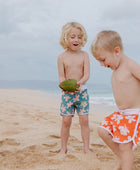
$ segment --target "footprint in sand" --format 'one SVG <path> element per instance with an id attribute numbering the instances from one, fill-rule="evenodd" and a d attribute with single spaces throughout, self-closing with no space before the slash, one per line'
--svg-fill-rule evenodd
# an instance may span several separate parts
<path id="1" fill-rule="evenodd" d="M 67 156 L 66 154 L 66 159 L 73 160 L 79 160 L 75 155 L 69 154 Z"/>
<path id="2" fill-rule="evenodd" d="M 8 139 L 7 137 L 7 139 L 0 141 L 0 147 L 8 145 L 17 146 L 21 145 L 19 144 L 21 143 L 17 143 L 14 139 Z"/>
<path id="3" fill-rule="evenodd" d="M 32 151 L 33 151 L 37 150 L 37 146 L 35 145 L 30 146 L 27 148 Z"/>
<path id="4" fill-rule="evenodd" d="M 47 138 L 47 143 L 46 144 L 42 144 L 49 149 L 52 149 L 48 152 L 51 153 L 59 153 L 60 149 L 59 151 L 58 148 L 59 143 L 57 142 L 59 138 L 60 140 L 60 136 L 56 135 L 49 135 Z"/>
<path id="5" fill-rule="evenodd" d="M 49 160 L 49 164 L 55 165 L 59 165 L 62 164 L 62 160 L 50 159 Z"/>
<path id="6" fill-rule="evenodd" d="M 2 157 L 6 157 L 5 156 L 10 154 L 12 152 L 8 151 L 2 151 L 1 153 L 0 151 L 0 156 Z"/>
<path id="7" fill-rule="evenodd" d="M 19 125 L 19 123 L 17 122 L 12 123 L 15 125 Z"/>
<path id="8" fill-rule="evenodd" d="M 57 143 L 49 144 L 45 143 L 47 144 L 41 144 L 44 146 L 49 148 L 57 146 Z"/>
<path id="9" fill-rule="evenodd" d="M 60 148 L 59 150 L 53 150 L 55 151 L 51 150 L 50 149 L 49 153 L 55 153 L 55 154 L 60 152 Z"/>
<path id="10" fill-rule="evenodd" d="M 80 151 L 80 153 L 83 149 L 83 146 L 72 146 L 74 147 L 76 151 Z"/>
<path id="11" fill-rule="evenodd" d="M 10 136 L 15 135 L 20 133 L 20 131 L 16 130 L 11 130 L 4 132 L 1 134 L 6 135 Z"/>
<path id="12" fill-rule="evenodd" d="M 60 149 L 58 149 L 58 143 L 55 143 L 51 144 L 42 144 L 46 147 L 48 148 L 46 149 L 52 149 L 48 151 L 50 152 L 48 153 L 59 153 L 60 151 Z"/>
<path id="13" fill-rule="evenodd" d="M 106 145 L 98 144 L 91 144 L 91 146 L 101 148 L 107 148 L 107 146 Z"/>
<path id="14" fill-rule="evenodd" d="M 60 136 L 56 135 L 50 135 L 49 137 L 57 139 L 60 139 Z"/>
<path id="15" fill-rule="evenodd" d="M 75 142 L 78 143 L 76 142 L 81 143 L 81 141 L 77 138 L 73 136 L 70 136 L 69 141 L 70 142 Z"/>

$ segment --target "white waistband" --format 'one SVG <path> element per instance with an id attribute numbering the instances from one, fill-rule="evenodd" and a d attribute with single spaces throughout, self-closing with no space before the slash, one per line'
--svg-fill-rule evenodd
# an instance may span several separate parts
<path id="1" fill-rule="evenodd" d="M 119 113 L 124 115 L 135 114 L 139 114 L 140 116 L 140 108 L 136 108 L 138 109 L 127 109 L 121 110 L 119 109 L 118 111 Z"/>
<path id="2" fill-rule="evenodd" d="M 87 89 L 87 86 L 86 85 L 82 85 L 80 86 L 81 90 L 83 90 Z"/>

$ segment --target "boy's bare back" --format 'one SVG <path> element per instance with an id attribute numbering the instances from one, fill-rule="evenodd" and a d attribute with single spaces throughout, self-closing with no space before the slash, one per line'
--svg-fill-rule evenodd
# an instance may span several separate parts
<path id="1" fill-rule="evenodd" d="M 64 76 L 66 79 L 70 79 L 72 78 L 77 80 L 78 83 L 80 80 L 80 84 L 85 84 L 87 80 L 88 77 L 89 79 L 90 66 L 89 61 L 89 57 L 87 53 L 83 51 L 79 50 L 80 51 L 76 52 L 73 53 L 67 50 L 63 53 L 59 55 L 58 60 L 59 73 L 60 77 L 60 81 L 61 83 L 64 79 Z"/>
<path id="2" fill-rule="evenodd" d="M 116 103 L 119 109 L 127 109 L 140 108 L 140 65 L 139 65 L 134 61 L 126 56 L 123 55 L 121 59 L 121 62 L 118 68 L 119 69 L 114 70 L 111 81 L 113 90 L 114 98 L 115 96 Z"/>

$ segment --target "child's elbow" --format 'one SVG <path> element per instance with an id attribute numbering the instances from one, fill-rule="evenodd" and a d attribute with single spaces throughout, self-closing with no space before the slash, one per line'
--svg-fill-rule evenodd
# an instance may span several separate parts
<path id="1" fill-rule="evenodd" d="M 86 82 L 90 77 L 90 75 L 88 73 L 86 76 Z"/>

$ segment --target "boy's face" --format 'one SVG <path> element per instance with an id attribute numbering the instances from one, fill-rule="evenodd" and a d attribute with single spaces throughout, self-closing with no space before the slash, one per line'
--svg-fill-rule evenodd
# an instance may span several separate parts
<path id="1" fill-rule="evenodd" d="M 68 37 L 68 43 L 69 49 L 71 49 L 73 51 L 78 51 L 80 49 L 82 42 L 82 34 L 80 30 L 81 29 L 73 28 L 69 31 L 68 35 L 67 39 Z"/>
<path id="2" fill-rule="evenodd" d="M 113 70 L 116 70 L 118 68 L 120 61 L 119 53 L 118 52 L 114 50 L 114 52 L 109 52 L 105 50 L 99 50 L 97 53 L 96 58 L 100 63 L 101 66 L 107 67 Z"/>

